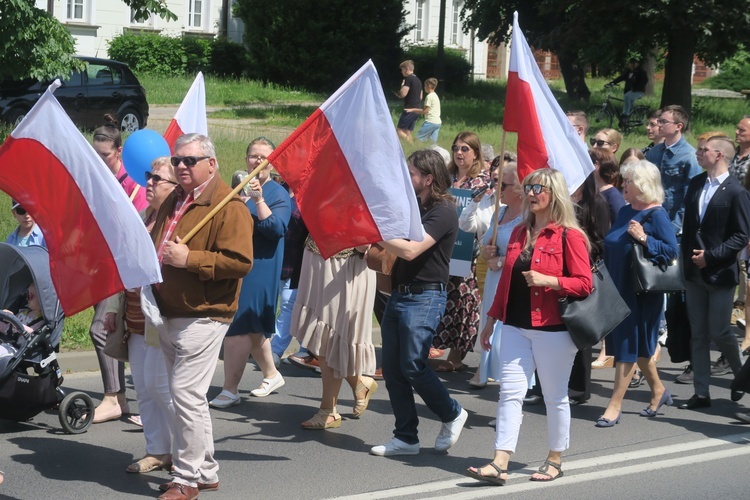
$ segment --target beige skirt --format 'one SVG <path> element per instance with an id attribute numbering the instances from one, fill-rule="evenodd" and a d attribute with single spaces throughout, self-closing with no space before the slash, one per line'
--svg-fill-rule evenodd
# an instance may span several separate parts
<path id="1" fill-rule="evenodd" d="M 319 255 L 305 248 L 303 257 L 302 268 L 293 314 L 291 328 L 300 344 L 318 357 L 323 357 L 328 365 L 334 370 L 334 376 L 340 378 L 374 373 L 376 366 L 375 350 L 372 342 L 372 328 L 373 308 L 376 289 L 375 271 L 368 269 L 365 261 L 356 253 L 345 259 L 332 258 L 325 260 Z"/>

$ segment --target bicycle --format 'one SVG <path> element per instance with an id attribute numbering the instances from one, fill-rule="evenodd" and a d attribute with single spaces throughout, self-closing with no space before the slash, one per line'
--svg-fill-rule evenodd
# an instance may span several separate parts
<path id="1" fill-rule="evenodd" d="M 619 127 L 622 132 L 627 132 L 634 128 L 645 125 L 647 119 L 653 110 L 647 106 L 643 105 L 634 106 L 629 116 L 623 115 L 617 111 L 611 101 L 617 101 L 624 102 L 623 99 L 612 96 L 612 87 L 605 87 L 607 90 L 607 95 L 603 103 L 599 105 L 593 105 L 588 108 L 586 113 L 589 120 L 590 126 L 597 126 L 601 128 L 611 128 L 615 117 L 618 119 Z"/>

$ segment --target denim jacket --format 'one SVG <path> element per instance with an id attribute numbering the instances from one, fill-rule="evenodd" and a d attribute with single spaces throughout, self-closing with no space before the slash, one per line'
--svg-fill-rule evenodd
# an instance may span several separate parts
<path id="1" fill-rule="evenodd" d="M 695 148 L 687 142 L 683 136 L 672 146 L 666 147 L 664 143 L 656 145 L 646 153 L 646 159 L 656 165 L 660 170 L 662 183 L 665 193 L 663 206 L 667 211 L 674 230 L 677 235 L 681 234 L 684 211 L 684 201 L 690 179 L 702 172 L 697 160 Z"/>

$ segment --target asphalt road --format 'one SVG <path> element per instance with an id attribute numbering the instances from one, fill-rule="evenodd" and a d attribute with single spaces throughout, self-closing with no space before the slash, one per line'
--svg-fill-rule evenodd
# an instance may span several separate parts
<path id="1" fill-rule="evenodd" d="M 298 424 L 316 412 L 321 379 L 312 372 L 282 364 L 287 385 L 266 399 L 250 398 L 249 391 L 259 385 L 261 376 L 253 364 L 249 364 L 242 385 L 243 404 L 225 410 L 212 410 L 221 490 L 200 497 L 233 499 L 418 498 L 481 498 L 512 494 L 517 499 L 637 499 L 748 498 L 747 470 L 750 463 L 750 426 L 740 424 L 732 415 L 742 406 L 729 402 L 729 375 L 714 378 L 714 405 L 706 411 L 697 412 L 668 407 L 655 419 L 640 418 L 637 413 L 649 403 L 647 386 L 629 391 L 621 423 L 610 430 L 593 427 L 606 403 L 614 370 L 606 369 L 593 371 L 595 394 L 588 404 L 572 408 L 571 448 L 564 456 L 564 477 L 549 484 L 529 482 L 528 477 L 546 458 L 546 423 L 543 406 L 526 406 L 518 451 L 513 457 L 509 482 L 505 487 L 485 486 L 461 475 L 468 466 L 485 465 L 492 454 L 494 433 L 487 423 L 495 416 L 497 385 L 476 391 L 466 384 L 469 372 L 448 374 L 443 377 L 452 394 L 469 412 L 469 419 L 459 442 L 446 454 L 435 454 L 433 444 L 439 425 L 419 399 L 422 451 L 418 456 L 386 458 L 368 455 L 369 447 L 389 440 L 393 423 L 384 383 L 371 402 L 368 410 L 358 421 L 349 417 L 353 401 L 349 387 L 342 388 L 339 410 L 345 419 L 340 429 L 324 431 L 302 430 Z M 124 419 L 92 426 L 85 435 L 63 435 L 55 413 L 42 413 L 29 423 L 0 422 L 0 468 L 6 475 L 0 494 L 2 499 L 37 499 L 152 498 L 158 495 L 156 487 L 170 478 L 165 471 L 139 475 L 125 473 L 125 467 L 145 452 L 142 432 Z M 64 386 L 100 397 L 101 383 L 98 371 L 66 374 Z M 692 387 L 673 383 L 682 368 L 662 359 L 659 372 L 678 403 L 692 395 Z M 218 393 L 223 376 L 220 363 L 209 396 Z M 470 353 L 466 362 L 475 368 L 478 356 Z M 127 394 L 135 411 L 134 393 L 130 385 Z"/>

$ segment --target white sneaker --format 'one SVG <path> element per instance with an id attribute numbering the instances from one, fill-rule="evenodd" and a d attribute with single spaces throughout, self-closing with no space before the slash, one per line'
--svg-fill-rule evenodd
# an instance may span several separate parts
<path id="1" fill-rule="evenodd" d="M 399 439 L 394 437 L 389 442 L 384 445 L 373 446 L 370 451 L 370 454 L 378 456 L 416 455 L 419 453 L 420 447 L 419 443 L 411 444 L 406 443 Z"/>
<path id="2" fill-rule="evenodd" d="M 468 417 L 468 413 L 462 408 L 459 416 L 451 422 L 446 422 L 442 424 L 441 429 L 435 441 L 435 450 L 439 452 L 446 451 L 454 444 L 456 443 L 460 435 L 464 425 Z"/>
<path id="3" fill-rule="evenodd" d="M 260 387 L 252 391 L 251 390 L 251 395 L 257 397 L 265 397 L 269 395 L 274 391 L 279 388 L 285 385 L 285 382 L 280 372 L 277 372 L 276 376 L 272 378 L 264 378 Z"/>
<path id="4" fill-rule="evenodd" d="M 668 336 L 668 332 L 665 328 L 664 330 L 659 330 L 660 336 L 659 334 L 658 340 L 658 344 L 665 348 L 666 345 Z"/>

